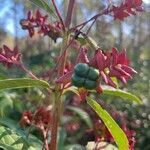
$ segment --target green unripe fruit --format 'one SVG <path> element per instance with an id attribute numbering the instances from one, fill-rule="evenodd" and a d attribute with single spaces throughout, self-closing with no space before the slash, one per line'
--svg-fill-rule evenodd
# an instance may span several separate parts
<path id="1" fill-rule="evenodd" d="M 88 73 L 88 77 L 87 75 L 88 79 L 96 81 L 99 77 L 99 71 L 96 69 L 92 67 L 91 66 Z"/>
<path id="2" fill-rule="evenodd" d="M 99 77 L 99 71 L 96 69 L 92 67 L 90 67 L 85 63 L 80 63 L 76 65 L 74 69 L 74 74 L 72 76 L 72 84 L 75 86 L 81 88 L 79 87 L 83 87 L 89 90 L 95 89 L 97 86 L 97 80 Z"/>
<path id="3" fill-rule="evenodd" d="M 95 81 L 90 80 L 86 79 L 84 85 L 85 88 L 91 90 L 96 88 L 97 86 L 97 82 Z"/>
<path id="4" fill-rule="evenodd" d="M 85 77 L 86 79 L 87 75 L 87 74 L 89 70 L 89 66 L 87 64 L 83 63 L 80 63 L 76 65 L 75 68 L 75 74 L 81 77 Z"/>
<path id="5" fill-rule="evenodd" d="M 72 84 L 77 87 L 83 87 L 85 79 L 85 78 L 80 77 L 75 74 L 74 73 L 71 79 L 72 79 Z"/>

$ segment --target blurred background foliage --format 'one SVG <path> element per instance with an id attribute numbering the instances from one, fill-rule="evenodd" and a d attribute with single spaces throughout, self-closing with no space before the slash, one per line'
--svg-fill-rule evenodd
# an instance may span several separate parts
<path id="1" fill-rule="evenodd" d="M 121 100 L 118 101 L 116 97 L 104 97 L 102 98 L 108 105 L 117 110 L 126 114 L 128 123 L 131 129 L 137 130 L 136 139 L 136 149 L 138 150 L 142 149 L 146 150 L 150 150 L 150 108 L 150 49 L 149 51 L 150 43 L 150 3 L 144 3 L 145 11 L 137 16 L 130 17 L 122 22 L 112 20 L 111 16 L 103 16 L 96 22 L 90 33 L 90 36 L 95 39 L 100 47 L 105 50 L 110 49 L 114 46 L 121 50 L 121 49 L 126 48 L 133 67 L 138 72 L 128 84 L 120 87 L 140 97 L 144 103 L 144 105 L 140 106 Z M 42 38 L 38 35 L 36 35 L 32 38 L 29 37 L 26 31 L 21 30 L 19 23 L 20 19 L 25 18 L 28 10 L 34 10 L 38 9 L 27 0 L 0 0 L 0 48 L 4 44 L 12 48 L 17 44 L 23 55 L 23 59 L 26 65 L 34 72 L 40 75 L 51 68 L 55 63 L 54 56 L 57 56 L 59 50 L 56 43 L 54 43 L 47 37 Z M 0 93 L 0 117 L 2 118 L 6 116 L 14 120 L 19 121 L 22 112 L 29 109 L 33 110 L 44 102 L 46 105 L 46 99 L 42 95 L 39 89 L 33 88 L 35 89 L 13 90 Z M 106 7 L 106 1 L 98 0 L 77 0 L 72 23 L 72 27 L 92 16 L 101 10 Z M 20 77 L 26 76 L 16 68 L 13 68 L 8 70 L 1 65 L 0 66 L 0 79 Z M 78 133 L 79 134 L 73 137 L 74 133 L 70 133 L 69 137 L 67 140 L 68 143 L 74 143 L 78 141 L 86 128 L 83 124 Z M 58 4 L 64 18 L 66 15 L 68 1 L 67 0 L 57 0 Z M 79 116 L 76 116 L 75 121 L 81 120 Z M 65 118 L 62 122 L 66 122 Z M 50 15 L 49 19 L 52 19 Z"/>

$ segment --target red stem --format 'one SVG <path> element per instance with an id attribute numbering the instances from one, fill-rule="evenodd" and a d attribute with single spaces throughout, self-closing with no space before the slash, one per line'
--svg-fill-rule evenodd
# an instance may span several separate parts
<path id="1" fill-rule="evenodd" d="M 76 32 L 72 39 L 71 39 L 64 49 L 64 51 L 60 57 L 59 58 L 57 63 L 58 65 L 60 61 L 64 55 L 64 54 L 66 51 L 70 46 L 74 40 L 77 35 L 79 34 L 77 33 L 81 31 L 84 26 L 80 27 L 80 29 L 78 31 L 78 32 Z M 57 66 L 56 65 L 56 67 L 57 67 Z"/>
<path id="2" fill-rule="evenodd" d="M 63 29 L 65 32 L 65 25 L 63 20 L 60 14 L 56 5 L 55 0 L 52 0 L 52 2 L 58 17 L 59 17 L 60 22 L 62 23 Z"/>
<path id="3" fill-rule="evenodd" d="M 90 31 L 92 27 L 96 21 L 98 19 L 95 19 L 90 26 L 86 33 L 87 36 Z"/>
<path id="4" fill-rule="evenodd" d="M 71 20 L 73 15 L 74 5 L 75 4 L 75 0 L 70 0 L 69 3 L 68 7 L 67 16 L 65 22 L 66 27 L 69 28 L 70 24 L 71 24 Z"/>
<path id="5" fill-rule="evenodd" d="M 61 100 L 62 92 L 62 85 L 56 85 L 55 90 L 56 91 L 55 94 L 54 99 L 52 120 L 51 131 L 51 141 L 49 145 L 49 149 L 52 150 L 57 150 L 57 133 L 59 125 L 61 114 L 61 110 L 62 104 Z M 61 50 L 60 55 L 61 58 L 58 65 L 59 65 L 58 68 L 58 76 L 62 76 L 64 73 L 65 66 L 66 62 L 67 56 L 66 50 L 64 49 L 66 46 L 68 42 L 68 35 L 65 35 L 63 41 Z M 62 56 L 64 57 L 61 57 Z"/>
<path id="6" fill-rule="evenodd" d="M 57 150 L 57 135 L 59 124 L 60 119 L 61 107 L 61 95 L 58 95 L 57 99 L 56 100 L 54 105 L 53 112 L 52 117 L 53 115 L 52 119 L 51 134 L 51 141 L 49 145 L 49 150 Z M 56 94 L 58 94 L 57 92 Z"/>

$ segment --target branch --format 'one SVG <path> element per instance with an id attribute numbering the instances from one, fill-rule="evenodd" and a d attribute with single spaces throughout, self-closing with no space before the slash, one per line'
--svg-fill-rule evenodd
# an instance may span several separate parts
<path id="1" fill-rule="evenodd" d="M 95 20 L 99 17 L 103 15 L 105 15 L 112 12 L 114 9 L 113 8 L 111 9 L 107 9 L 110 7 L 107 8 L 103 10 L 101 10 L 103 11 L 95 15 L 88 20 L 70 29 L 71 31 L 76 29 L 77 28 L 81 26 L 84 26 L 93 20 Z"/>
<path id="2" fill-rule="evenodd" d="M 55 0 L 52 0 L 53 5 L 55 9 L 57 16 L 58 16 L 61 23 L 63 27 L 64 32 L 65 31 L 65 27 L 64 22 L 61 16 L 55 3 Z"/>
<path id="3" fill-rule="evenodd" d="M 95 22 L 96 22 L 97 18 L 95 19 L 94 20 L 88 29 L 86 33 L 87 36 L 90 31 Z"/>
<path id="4" fill-rule="evenodd" d="M 74 6 L 75 2 L 75 0 L 70 0 L 69 3 L 68 7 L 67 16 L 65 22 L 66 27 L 69 28 L 69 26 L 70 26 L 73 13 L 74 8 L 75 4 Z"/>

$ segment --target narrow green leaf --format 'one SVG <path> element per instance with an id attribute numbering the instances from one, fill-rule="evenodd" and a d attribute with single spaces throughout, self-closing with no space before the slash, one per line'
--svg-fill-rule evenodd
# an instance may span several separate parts
<path id="1" fill-rule="evenodd" d="M 30 1 L 36 5 L 40 8 L 44 10 L 55 18 L 57 18 L 56 14 L 54 12 L 53 8 L 49 6 L 51 5 L 49 4 L 44 0 L 28 0 Z"/>
<path id="2" fill-rule="evenodd" d="M 58 150 L 64 150 L 65 142 L 67 135 L 66 131 L 64 130 L 66 129 L 60 128 L 58 136 Z"/>
<path id="3" fill-rule="evenodd" d="M 103 121 L 106 126 L 112 135 L 119 149 L 120 150 L 129 150 L 129 145 L 128 140 L 124 132 L 123 131 L 113 119 L 106 110 L 105 110 L 94 100 L 90 98 L 89 99 L 88 97 L 87 102 L 99 116 Z"/>
<path id="4" fill-rule="evenodd" d="M 104 94 L 118 96 L 122 98 L 131 100 L 139 104 L 142 104 L 142 101 L 136 96 L 135 95 L 125 91 L 118 89 L 113 88 L 103 87 L 103 93 L 101 94 Z"/>
<path id="5" fill-rule="evenodd" d="M 98 49 L 99 48 L 96 42 L 93 38 L 87 36 L 85 37 L 78 37 L 77 39 L 78 43 L 79 41 L 81 45 L 89 44 L 90 47 L 94 50 Z"/>
<path id="6" fill-rule="evenodd" d="M 39 87 L 50 88 L 50 85 L 46 82 L 43 80 L 37 80 L 25 78 L 19 78 L 15 79 L 10 79 L 0 80 L 0 90 L 11 89 L 21 88 L 34 87 Z"/>
<path id="7" fill-rule="evenodd" d="M 91 128 L 92 126 L 92 122 L 88 114 L 88 113 L 81 109 L 77 107 L 68 106 L 67 109 L 71 110 L 72 111 L 78 115 L 81 119 L 83 119 L 88 126 L 89 127 Z"/>
<path id="8" fill-rule="evenodd" d="M 77 95 L 79 95 L 78 89 L 74 86 L 72 86 L 68 88 L 63 91 L 63 95 L 64 94 L 70 91 L 71 92 L 72 92 Z"/>
<path id="9" fill-rule="evenodd" d="M 87 43 L 86 39 L 82 37 L 78 37 L 76 40 L 82 45 L 86 45 Z"/>
<path id="10" fill-rule="evenodd" d="M 92 47 L 90 48 L 93 48 L 93 50 L 97 50 L 99 48 L 96 41 L 92 38 L 91 37 L 87 37 L 86 39 L 88 44 Z"/>

